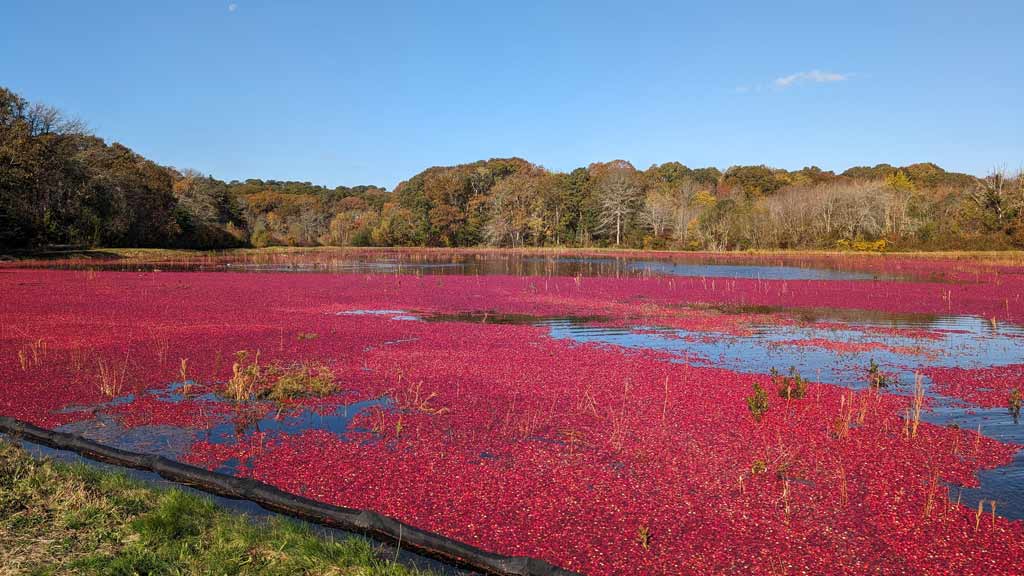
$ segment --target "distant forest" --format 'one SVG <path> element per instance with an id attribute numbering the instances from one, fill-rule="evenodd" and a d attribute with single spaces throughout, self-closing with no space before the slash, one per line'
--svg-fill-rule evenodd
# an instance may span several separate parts
<path id="1" fill-rule="evenodd" d="M 326 187 L 309 183 L 251 179 L 225 182 L 193 170 L 164 167 L 117 143 L 108 144 L 49 106 L 30 103 L 0 86 L 0 249 L 36 249 L 50 246 L 223 248 L 249 246 L 566 246 L 701 250 L 768 249 L 938 250 L 1024 248 L 1024 177 L 996 171 L 984 177 L 946 171 L 932 163 L 851 168 L 839 174 L 813 167 L 792 171 L 762 166 L 734 166 L 722 171 L 670 162 L 639 170 L 626 161 L 599 162 L 567 172 L 554 172 L 519 158 L 485 160 L 456 166 L 428 168 L 389 191 L 378 186 Z"/>

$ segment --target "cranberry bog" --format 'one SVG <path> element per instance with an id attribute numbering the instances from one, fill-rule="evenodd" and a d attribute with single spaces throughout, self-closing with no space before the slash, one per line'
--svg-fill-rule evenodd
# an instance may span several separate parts
<path id="1" fill-rule="evenodd" d="M 1019 574 L 1024 557 L 1024 434 L 1018 420 L 1024 381 L 1024 266 L 1000 261 L 904 256 L 753 256 L 471 252 L 391 250 L 196 256 L 149 261 L 71 260 L 17 263 L 0 268 L 0 413 L 47 428 L 255 480 L 325 503 L 374 511 L 495 553 L 536 557 L 583 574 Z"/>

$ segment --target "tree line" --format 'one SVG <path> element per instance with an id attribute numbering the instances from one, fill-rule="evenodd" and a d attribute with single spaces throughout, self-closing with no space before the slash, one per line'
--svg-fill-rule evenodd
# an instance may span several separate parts
<path id="1" fill-rule="evenodd" d="M 903 249 L 1003 249 L 1024 247 L 1024 177 L 996 171 L 984 177 L 946 171 L 932 163 L 894 166 L 853 167 L 839 174 L 812 166 L 795 171 L 759 166 L 691 168 L 675 161 L 639 170 L 627 161 L 598 162 L 567 172 L 554 172 L 519 158 L 494 159 L 454 166 L 429 168 L 402 182 L 392 192 L 378 186 L 324 187 L 305 182 L 250 180 L 225 182 L 199 172 L 160 166 L 118 143 L 107 144 L 53 108 L 29 102 L 0 87 L 0 248 L 37 248 L 51 245 L 216 248 L 247 246 L 615 246 L 635 248 L 703 250 L 800 248 Z"/>

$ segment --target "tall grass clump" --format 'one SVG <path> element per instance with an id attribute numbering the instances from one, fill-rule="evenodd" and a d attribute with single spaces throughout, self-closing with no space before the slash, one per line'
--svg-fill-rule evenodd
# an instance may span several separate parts
<path id="1" fill-rule="evenodd" d="M 907 409 L 906 422 L 906 434 L 908 438 L 916 438 L 920 423 L 921 413 L 924 401 L 924 390 L 923 377 L 919 374 L 915 374 L 914 390 L 911 400 L 911 406 Z"/>
<path id="2" fill-rule="evenodd" d="M 224 386 L 224 395 L 237 402 L 250 400 L 254 395 L 256 389 L 264 377 L 259 361 L 260 352 L 258 350 L 251 358 L 249 352 L 245 350 L 236 352 L 236 359 L 232 368 L 232 376 Z"/>
<path id="3" fill-rule="evenodd" d="M 97 360 L 97 386 L 102 395 L 108 398 L 114 398 L 121 395 L 127 378 L 128 358 L 127 352 L 124 361 L 120 363 L 114 362 L 101 358 Z"/>
<path id="4" fill-rule="evenodd" d="M 46 355 L 47 347 L 45 339 L 41 338 L 32 342 L 27 346 L 19 349 L 17 353 L 20 367 L 24 371 L 37 366 L 41 365 Z"/>

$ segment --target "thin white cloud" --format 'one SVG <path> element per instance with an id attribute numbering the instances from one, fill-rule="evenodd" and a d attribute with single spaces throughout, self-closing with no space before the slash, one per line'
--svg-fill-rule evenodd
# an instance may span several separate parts
<path id="1" fill-rule="evenodd" d="M 774 80 L 773 85 L 778 88 L 786 88 L 796 84 L 805 82 L 822 83 L 830 83 L 844 81 L 849 79 L 851 75 L 833 72 L 815 70 L 800 72 L 786 76 L 780 77 Z"/>
<path id="2" fill-rule="evenodd" d="M 238 8 L 238 4 L 236 3 L 229 3 L 226 9 L 230 12 L 235 12 Z"/>

